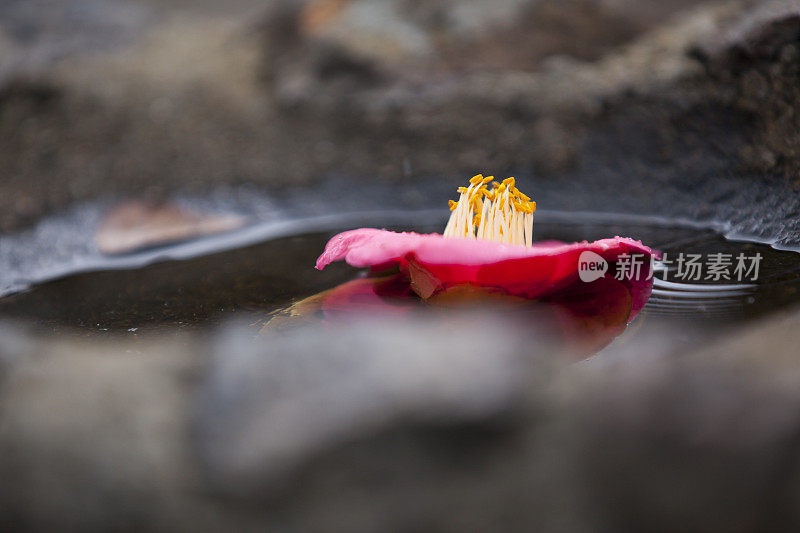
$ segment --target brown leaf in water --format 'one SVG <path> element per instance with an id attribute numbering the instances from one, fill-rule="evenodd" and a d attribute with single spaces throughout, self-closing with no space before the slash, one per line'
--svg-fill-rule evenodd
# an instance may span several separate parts
<path id="1" fill-rule="evenodd" d="M 233 215 L 219 215 L 198 213 L 171 203 L 156 204 L 139 201 L 129 201 L 111 208 L 103 217 L 95 234 L 95 244 L 101 253 L 109 255 L 123 254 L 146 248 L 229 231 L 240 227 L 247 221 L 244 217 Z"/>

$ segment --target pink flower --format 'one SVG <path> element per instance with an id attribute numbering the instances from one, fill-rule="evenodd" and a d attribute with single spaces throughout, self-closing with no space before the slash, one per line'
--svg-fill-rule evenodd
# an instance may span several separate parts
<path id="1" fill-rule="evenodd" d="M 449 204 L 452 213 L 443 234 L 399 233 L 385 230 L 366 228 L 343 232 L 331 239 L 315 265 L 320 270 L 333 262 L 343 260 L 354 267 L 370 269 L 372 275 L 348 282 L 314 297 L 326 319 L 348 318 L 356 314 L 388 313 L 400 317 L 420 304 L 437 309 L 487 302 L 492 304 L 507 303 L 520 313 L 529 313 L 530 319 L 544 324 L 578 354 L 589 356 L 619 336 L 647 303 L 652 287 L 651 260 L 660 255 L 640 242 L 629 238 L 617 237 L 590 242 L 563 243 L 551 241 L 533 243 L 533 219 L 537 204 L 517 189 L 513 177 L 498 183 L 479 175 L 471 179 L 469 186 L 460 188 L 460 199 Z M 601 268 L 582 280 L 579 262 L 587 263 L 583 255 Z"/>
<path id="2" fill-rule="evenodd" d="M 451 215 L 443 234 L 398 233 L 384 230 L 366 228 L 344 232 L 331 239 L 315 265 L 319 270 L 335 261 L 343 260 L 356 268 L 369 268 L 374 272 L 390 270 L 400 275 L 390 285 L 396 290 L 407 286 L 422 299 L 432 303 L 456 295 L 473 294 L 477 297 L 504 295 L 549 303 L 555 315 L 564 317 L 568 326 L 563 329 L 590 333 L 595 330 L 602 333 L 598 338 L 604 340 L 609 332 L 617 335 L 638 313 L 648 300 L 652 286 L 650 261 L 659 254 L 638 241 L 621 237 L 569 244 L 557 242 L 533 242 L 533 226 L 536 203 L 516 188 L 514 177 L 498 183 L 479 175 L 469 180 L 469 186 L 459 188 L 459 200 L 450 202 Z M 330 295 L 331 301 L 348 304 L 357 301 L 383 302 L 383 297 L 367 282 L 362 282 Z M 584 281 L 580 278 L 579 262 L 585 253 L 606 271 Z"/>
<path id="3" fill-rule="evenodd" d="M 317 261 L 316 268 L 320 270 L 332 262 L 344 260 L 352 266 L 377 271 L 396 267 L 407 277 L 413 290 L 422 298 L 426 299 L 452 287 L 466 285 L 496 290 L 506 294 L 533 299 L 553 298 L 569 288 L 572 294 L 586 284 L 579 279 L 579 258 L 584 251 L 594 252 L 610 264 L 605 278 L 613 277 L 616 265 L 622 256 L 636 256 L 641 264 L 638 274 L 633 270 L 619 281 L 631 294 L 631 307 L 628 320 L 632 320 L 648 300 L 652 284 L 649 274 L 650 259 L 658 254 L 637 240 L 619 237 L 569 244 L 550 241 L 528 246 L 501 243 L 465 237 L 450 238 L 435 234 L 398 233 L 379 229 L 363 228 L 342 233 L 332 238 Z"/>

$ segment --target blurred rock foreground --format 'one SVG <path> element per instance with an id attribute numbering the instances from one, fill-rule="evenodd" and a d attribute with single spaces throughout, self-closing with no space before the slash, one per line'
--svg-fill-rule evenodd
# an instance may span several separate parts
<path id="1" fill-rule="evenodd" d="M 626 0 L 452 0 L 205 1 L 5 0 L 0 4 L 0 228 L 6 235 L 55 212 L 93 200 L 212 194 L 219 186 L 326 198 L 332 210 L 358 186 L 401 187 L 411 199 L 429 197 L 436 181 L 456 182 L 477 171 L 518 175 L 548 208 L 656 214 L 722 222 L 736 232 L 791 246 L 800 242 L 798 85 L 800 6 L 797 2 L 726 2 Z M 456 317 L 451 324 L 366 322 L 336 329 L 304 329 L 257 339 L 244 327 L 230 326 L 215 333 L 141 339 L 58 339 L 15 325 L 0 324 L 0 507 L 0 526 L 37 530 L 216 530 L 357 531 L 796 531 L 800 526 L 800 359 L 796 354 L 799 314 L 790 309 L 686 354 L 670 351 L 671 330 L 635 344 L 622 342 L 596 359 L 572 365 L 530 328 L 492 322 L 492 317 Z M 353 190 L 329 194 L 333 176 L 347 176 Z M 503 332 L 502 343 L 482 333 L 484 327 Z"/>
<path id="2" fill-rule="evenodd" d="M 798 526 L 799 366 L 793 351 L 799 317 L 793 312 L 735 335 L 721 344 L 683 355 L 658 350 L 663 338 L 651 338 L 648 352 L 569 365 L 527 328 L 485 316 L 458 317 L 447 325 L 370 321 L 334 329 L 311 328 L 254 340 L 252 330 L 231 328 L 210 343 L 183 337 L 138 342 L 32 341 L 3 335 L 0 433 L 0 472 L 7 481 L 0 490 L 0 514 L 5 524 L 21 529 L 139 530 L 420 531 L 794 531 Z M 485 329 L 504 332 L 503 343 L 484 333 Z"/>

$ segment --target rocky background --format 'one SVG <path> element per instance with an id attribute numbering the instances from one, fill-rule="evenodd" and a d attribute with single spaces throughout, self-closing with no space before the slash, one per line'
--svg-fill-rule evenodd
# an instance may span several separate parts
<path id="1" fill-rule="evenodd" d="M 0 256 L 21 271 L 50 258 L 46 248 L 25 255 L 26 237 L 53 215 L 100 201 L 217 195 L 303 198 L 321 211 L 353 205 L 369 187 L 398 192 L 397 205 L 420 204 L 476 171 L 518 175 L 548 208 L 653 214 L 721 223 L 732 233 L 792 247 L 800 243 L 800 114 L 800 6 L 797 2 L 606 0 L 328 0 L 300 1 L 1 0 L 0 16 Z M 602 360 L 570 365 L 528 328 L 504 324 L 502 343 L 475 332 L 491 317 L 458 317 L 450 325 L 370 323 L 335 331 L 303 330 L 257 343 L 235 325 L 208 336 L 188 334 L 139 342 L 48 338 L 15 323 L 0 331 L 0 524 L 27 529 L 207 530 L 436 531 L 793 531 L 800 527 L 800 382 L 796 312 L 790 309 L 688 353 L 672 353 L 669 330 L 633 345 L 623 343 Z M 78 238 L 55 231 L 52 242 Z"/>
<path id="2" fill-rule="evenodd" d="M 798 144 L 796 106 L 798 10 L 796 2 L 724 2 L 625 0 L 371 1 L 259 2 L 188 2 L 7 0 L 0 5 L 0 137 L 4 142 L 0 157 L 0 228 L 10 230 L 28 225 L 43 214 L 94 198 L 141 196 L 158 198 L 176 191 L 206 193 L 223 185 L 251 185 L 268 192 L 323 185 L 333 175 L 351 176 L 357 183 L 415 186 L 426 197 L 426 182 L 458 180 L 479 171 L 530 178 L 540 204 L 551 208 L 638 212 L 731 222 L 738 232 L 784 243 L 795 243 Z"/>

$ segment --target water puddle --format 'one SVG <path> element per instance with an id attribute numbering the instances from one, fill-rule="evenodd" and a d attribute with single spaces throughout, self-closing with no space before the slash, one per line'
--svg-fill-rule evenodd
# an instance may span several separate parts
<path id="1" fill-rule="evenodd" d="M 357 271 L 340 262 L 320 272 L 312 268 L 329 237 L 340 231 L 368 224 L 363 214 L 354 219 L 334 219 L 301 227 L 294 232 L 262 232 L 266 237 L 260 240 L 252 228 L 214 240 L 216 248 L 201 243 L 199 256 L 170 259 L 168 249 L 153 254 L 151 264 L 142 264 L 141 258 L 132 258 L 127 268 L 123 259 L 115 259 L 114 268 L 74 273 L 34 285 L 27 290 L 0 299 L 0 317 L 27 320 L 48 331 L 93 336 L 119 333 L 136 335 L 187 328 L 205 328 L 235 317 L 261 328 L 273 312 L 359 276 Z M 623 338 L 646 328 L 685 324 L 698 325 L 707 333 L 755 318 L 800 300 L 800 255 L 756 243 L 730 241 L 714 229 L 689 224 L 642 218 L 543 212 L 536 215 L 535 240 L 593 240 L 618 235 L 633 237 L 665 253 L 668 264 L 656 273 L 651 300 Z M 373 220 L 373 226 L 422 232 L 441 231 L 443 221 L 417 214 L 394 218 L 392 222 Z M 757 277 L 753 279 L 754 272 L 735 271 L 740 256 L 748 260 L 759 256 Z M 698 255 L 705 267 L 699 274 L 677 263 L 681 253 L 686 259 Z M 725 274 L 717 275 L 707 269 L 716 254 L 731 262 Z"/>

